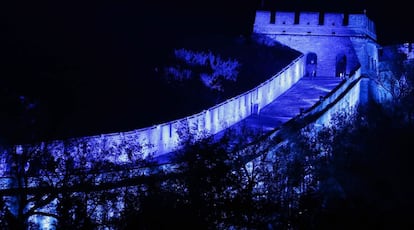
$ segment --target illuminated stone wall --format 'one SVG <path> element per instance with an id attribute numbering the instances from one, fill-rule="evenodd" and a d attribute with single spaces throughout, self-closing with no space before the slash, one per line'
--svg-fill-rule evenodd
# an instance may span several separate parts
<path id="1" fill-rule="evenodd" d="M 262 152 L 262 154 L 251 161 L 246 163 L 246 167 L 250 169 L 257 165 L 262 165 L 265 158 L 268 165 L 267 170 L 274 170 L 274 164 L 280 156 L 280 149 L 289 143 L 289 137 L 292 136 L 285 133 L 291 133 L 290 127 L 297 131 L 296 128 L 302 128 L 311 132 L 320 130 L 320 128 L 335 124 L 330 122 L 335 117 L 336 113 L 346 111 L 351 113 L 357 111 L 355 110 L 350 111 L 350 108 L 356 108 L 359 104 L 364 103 L 364 95 L 361 95 L 361 92 L 366 91 L 367 83 L 366 85 L 367 78 L 361 77 L 361 69 L 359 68 L 352 73 L 348 81 L 344 81 L 330 93 L 312 107 L 308 109 L 305 113 L 298 115 L 292 119 L 290 125 L 285 125 L 271 133 L 266 139 L 257 144 L 248 147 L 245 149 L 254 148 L 252 151 Z M 302 181 L 297 184 L 294 188 L 295 192 L 299 195 L 307 190 L 303 187 L 314 177 L 305 175 Z M 266 188 L 259 185 L 253 187 L 259 193 L 261 192 L 266 193 Z M 275 145 L 275 140 L 284 140 L 276 144 Z M 303 123 L 304 119 L 307 121 Z M 246 151 L 244 148 L 242 151 Z"/>
<path id="2" fill-rule="evenodd" d="M 218 133 L 256 112 L 268 104 L 288 89 L 305 74 L 306 54 L 315 53 L 318 59 L 317 75 L 334 76 L 336 60 L 338 55 L 345 55 L 347 59 L 347 74 L 358 68 L 361 74 L 376 71 L 377 49 L 374 23 L 363 14 L 359 15 L 349 15 L 348 24 L 344 25 L 344 14 L 325 13 L 322 21 L 318 12 L 301 12 L 296 17 L 294 12 L 276 12 L 273 19 L 271 12 L 257 11 L 254 26 L 254 32 L 266 35 L 304 54 L 267 81 L 253 89 L 194 115 L 177 120 L 127 132 L 105 134 L 66 140 L 59 140 L 47 143 L 38 143 L 54 150 L 56 156 L 65 152 L 81 153 L 92 152 L 96 154 L 103 154 L 102 160 L 120 164 L 130 162 L 136 159 L 144 159 L 151 155 L 156 157 L 179 149 L 182 141 L 181 130 L 188 128 L 191 134 L 197 138 Z M 3 158 L 1 166 L 8 163 Z"/>
<path id="3" fill-rule="evenodd" d="M 378 58 L 378 46 L 376 42 L 375 24 L 364 14 L 352 14 L 348 15 L 348 20 L 345 20 L 346 15 L 338 13 L 326 13 L 321 16 L 319 12 L 301 12 L 297 15 L 293 12 L 276 12 L 274 15 L 267 11 L 258 11 L 256 15 L 253 32 L 260 34 L 264 34 L 273 39 L 283 44 L 299 51 L 305 55 L 312 53 L 317 54 L 317 75 L 328 76 L 335 76 L 338 57 L 342 56 L 346 56 L 346 73 L 348 74 L 352 71 L 361 66 L 362 73 L 376 70 L 376 66 Z"/>
<path id="4" fill-rule="evenodd" d="M 320 103 L 313 107 L 313 109 L 309 111 L 308 115 L 311 115 L 321 111 L 326 110 L 320 115 L 315 122 L 309 124 L 309 125 L 314 124 L 318 126 L 325 126 L 329 124 L 335 115 L 340 112 L 349 112 L 349 108 L 354 108 L 360 104 L 366 103 L 365 95 L 361 95 L 362 91 L 366 92 L 368 87 L 365 83 L 366 78 L 361 78 L 361 72 L 359 68 L 358 70 L 351 75 L 348 81 L 343 82 L 335 91 L 333 91 L 325 97 L 323 99 Z M 329 107 L 329 111 L 325 109 Z"/>
<path id="5" fill-rule="evenodd" d="M 266 82 L 251 90 L 197 114 L 177 120 L 127 132 L 105 134 L 66 140 L 59 140 L 42 144 L 50 146 L 63 146 L 55 149 L 68 149 L 68 145 L 85 145 L 95 153 L 105 153 L 105 160 L 116 163 L 123 163 L 130 162 L 131 158 L 136 159 L 146 158 L 150 155 L 156 157 L 179 149 L 182 139 L 179 131 L 187 127 L 196 138 L 218 133 L 256 112 L 268 104 L 289 88 L 303 76 L 305 72 L 306 53 L 316 53 L 318 58 L 317 75 L 335 76 L 335 60 L 340 53 L 347 57 L 347 74 L 360 67 L 362 73 L 368 70 L 375 70 L 377 55 L 376 42 L 371 40 L 376 38 L 374 24 L 364 15 L 349 15 L 348 24 L 343 26 L 344 15 L 325 13 L 322 21 L 318 12 L 301 12 L 295 19 L 295 12 L 276 12 L 272 20 L 271 12 L 257 11 L 254 27 L 254 32 L 264 34 L 304 54 Z M 69 151 L 78 152 L 80 147 Z M 130 156 L 130 152 L 134 152 L 134 156 Z"/>
<path id="6" fill-rule="evenodd" d="M 21 146 L 14 146 L 15 153 L 11 154 L 4 149 L 0 153 L 0 186 L 4 189 L 14 187 L 16 180 L 11 177 L 11 160 L 6 157 L 16 154 L 20 155 L 24 151 L 39 154 L 44 154 L 48 152 L 55 162 L 73 162 L 72 168 L 85 170 L 92 169 L 97 165 L 111 163 L 116 165 L 133 164 L 152 155 L 156 157 L 180 148 L 180 140 L 179 129 L 190 126 L 190 131 L 196 138 L 217 133 L 253 114 L 253 107 L 257 108 L 257 112 L 271 102 L 297 82 L 304 74 L 304 56 L 302 55 L 270 79 L 253 89 L 197 114 L 174 121 L 128 132 L 106 134 L 63 140 L 39 143 L 35 145 Z M 60 175 L 64 175 L 68 166 L 63 163 L 56 168 L 53 175 L 48 175 L 48 183 L 54 184 L 62 180 Z M 45 226 L 49 226 L 57 220 L 44 216 L 32 217 L 28 221 Z M 107 177 L 115 181 L 119 174 L 102 173 L 93 176 L 95 184 L 103 183 Z M 27 187 L 36 187 L 45 182 L 45 177 L 29 177 Z M 7 205 L 16 216 L 18 206 L 16 202 L 17 198 L 13 196 L 7 196 Z M 128 176 L 133 177 L 144 173 L 145 169 L 138 168 L 134 175 L 130 168 Z M 26 162 L 25 171 L 35 170 L 36 165 L 31 165 L 31 162 Z M 55 213 L 55 203 L 51 203 L 46 209 Z M 41 208 L 37 211 L 46 211 Z"/>
<path id="7" fill-rule="evenodd" d="M 188 129 L 195 139 L 218 133 L 233 125 L 251 115 L 270 103 L 288 89 L 302 77 L 304 73 L 304 56 L 302 55 L 278 73 L 255 88 L 215 106 L 207 109 L 199 113 L 177 120 L 127 132 L 113 133 L 62 140 L 40 143 L 38 145 L 52 153 L 56 157 L 67 155 L 72 155 L 76 161 L 76 156 L 83 156 L 89 159 L 98 159 L 103 162 L 111 162 L 117 164 L 127 164 L 139 159 L 145 159 L 149 156 L 155 157 L 172 152 L 180 148 L 183 138 L 180 134 L 181 130 Z M 25 152 L 34 145 L 30 146 L 22 146 Z"/>
<path id="8" fill-rule="evenodd" d="M 296 21 L 294 12 L 287 12 L 277 11 L 273 16 L 270 11 L 257 11 L 256 13 L 253 31 L 266 34 L 280 34 L 303 35 L 307 36 L 311 35 L 328 36 L 365 37 L 367 36 L 376 41 L 375 23 L 364 14 L 352 14 L 348 15 L 348 22 L 346 22 L 344 13 L 324 13 L 320 19 L 320 12 L 299 12 Z"/>
<path id="9" fill-rule="evenodd" d="M 299 22 L 295 25 L 295 14 L 288 12 L 277 12 L 275 19 L 271 24 L 270 12 L 257 12 L 254 28 L 254 32 L 265 34 L 284 44 L 300 51 L 304 54 L 266 82 L 253 89 L 206 110 L 188 117 L 154 126 L 127 132 L 105 134 L 66 140 L 59 140 L 47 143 L 38 143 L 43 149 L 48 149 L 54 158 L 73 158 L 76 164 L 85 164 L 81 168 L 98 161 L 119 164 L 130 163 L 145 158 L 149 155 L 159 156 L 175 150 L 180 147 L 180 140 L 179 130 L 185 127 L 190 127 L 190 131 L 197 137 L 217 133 L 240 121 L 255 112 L 253 108 L 257 108 L 257 112 L 287 90 L 305 74 L 306 55 L 311 52 L 318 54 L 318 74 L 333 76 L 335 72 L 335 59 L 338 54 L 343 54 L 348 57 L 347 70 L 350 75 L 350 80 L 346 82 L 327 96 L 303 115 L 312 115 L 329 108 L 313 123 L 322 125 L 328 123 L 334 113 L 342 109 L 346 109 L 366 100 L 365 89 L 367 84 L 359 77 L 364 73 L 376 70 L 377 53 L 376 48 L 374 24 L 363 15 L 350 15 L 348 26 L 341 25 L 343 18 L 343 14 L 325 14 L 324 23 L 320 25 L 319 13 L 307 12 L 299 14 Z M 0 160 L 1 177 L 0 184 L 3 188 L 11 185 L 10 178 L 5 177 L 10 165 L 6 156 L 11 155 L 2 149 Z M 101 177 L 107 177 L 114 181 L 119 174 L 113 175 L 102 173 L 95 177 L 96 183 L 100 183 Z M 52 178 L 50 182 L 59 181 L 58 177 L 62 172 L 56 171 L 56 178 Z M 27 183 L 35 186 L 40 185 L 34 178 Z M 137 171 L 135 175 L 129 171 L 129 176 L 141 175 L 143 171 Z M 262 144 L 261 148 L 275 144 L 270 142 Z M 30 220 L 30 222 L 41 222 L 41 220 Z M 272 151 L 268 149 L 267 154 L 271 155 Z"/>

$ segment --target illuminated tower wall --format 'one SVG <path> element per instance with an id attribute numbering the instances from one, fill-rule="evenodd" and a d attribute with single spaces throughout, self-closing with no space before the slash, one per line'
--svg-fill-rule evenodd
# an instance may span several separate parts
<path id="1" fill-rule="evenodd" d="M 193 128 L 194 134 L 215 134 L 240 121 L 250 115 L 259 113 L 261 109 L 287 90 L 306 73 L 308 64 L 314 65 L 317 75 L 341 77 L 337 74 L 351 75 L 358 79 L 360 75 L 376 75 L 378 56 L 374 23 L 363 14 L 354 14 L 348 15 L 333 13 L 325 13 L 323 16 L 314 12 L 304 12 L 296 14 L 291 12 L 277 12 L 273 15 L 271 12 L 257 11 L 254 26 L 254 33 L 266 35 L 271 38 L 304 54 L 294 61 L 284 69 L 255 88 L 194 115 L 173 121 L 127 132 L 106 134 L 67 140 L 59 140 L 48 143 L 38 143 L 39 150 L 47 149 L 53 159 L 67 158 L 73 159 L 74 167 L 81 163 L 101 162 L 106 163 L 110 162 L 118 165 L 127 164 L 146 157 L 151 154 L 158 156 L 175 150 L 180 147 L 179 129 L 185 126 Z M 343 100 L 336 104 L 331 110 L 335 111 L 357 103 L 362 97 L 366 98 L 369 93 L 367 81 L 362 81 L 345 95 L 340 94 Z M 1 151 L 0 165 L 3 187 L 12 186 L 10 177 L 8 173 L 10 165 L 6 151 Z M 327 105 L 323 103 L 336 101 L 340 91 L 321 102 L 321 107 Z M 317 120 L 324 124 L 330 119 L 331 113 L 327 112 Z M 82 162 L 81 156 L 89 161 Z"/>
<path id="2" fill-rule="evenodd" d="M 378 60 L 378 46 L 376 42 L 375 24 L 364 14 L 353 14 L 347 15 L 339 13 L 299 12 L 283 12 L 257 11 L 255 19 L 253 32 L 259 34 L 264 34 L 273 39 L 283 44 L 299 51 L 306 55 L 312 55 L 316 57 L 316 75 L 327 76 L 332 76 L 347 75 L 360 66 L 363 75 L 376 71 L 376 67 Z"/>

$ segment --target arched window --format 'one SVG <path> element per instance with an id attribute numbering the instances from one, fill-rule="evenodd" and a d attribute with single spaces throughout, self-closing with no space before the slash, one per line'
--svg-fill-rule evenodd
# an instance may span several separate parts
<path id="1" fill-rule="evenodd" d="M 306 76 L 314 77 L 316 76 L 317 64 L 317 54 L 312 52 L 311 52 L 307 54 L 306 59 Z"/>
<path id="2" fill-rule="evenodd" d="M 306 64 L 317 64 L 317 54 L 313 52 L 311 52 L 307 54 L 306 60 Z"/>

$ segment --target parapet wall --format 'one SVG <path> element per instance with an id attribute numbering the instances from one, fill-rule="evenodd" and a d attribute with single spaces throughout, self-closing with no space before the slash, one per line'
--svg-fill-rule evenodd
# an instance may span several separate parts
<path id="1" fill-rule="evenodd" d="M 249 116 L 260 111 L 265 106 L 275 99 L 288 89 L 304 75 L 304 56 L 301 55 L 285 68 L 265 82 L 251 90 L 201 112 L 185 118 L 141 129 L 134 130 L 128 132 L 105 134 L 80 138 L 39 143 L 39 148 L 46 149 L 54 156 L 72 156 L 75 160 L 81 156 L 91 159 L 100 158 L 101 161 L 108 161 L 117 164 L 129 163 L 135 159 L 146 159 L 149 155 L 156 157 L 179 149 L 183 137 L 179 134 L 183 130 L 188 130 L 195 138 L 199 138 L 218 133 L 226 129 Z M 21 152 L 29 148 L 33 148 L 33 144 L 29 146 L 16 146 L 16 152 Z M 6 164 L 7 160 L 3 159 L 3 163 Z M 3 154 L 3 158 L 8 154 Z"/>
<path id="2" fill-rule="evenodd" d="M 253 114 L 259 113 L 261 109 L 279 96 L 305 75 L 307 54 L 312 51 L 318 55 L 318 74 L 324 74 L 328 76 L 333 76 L 335 55 L 342 53 L 348 57 L 348 67 L 349 71 L 358 66 L 365 68 L 365 63 L 359 64 L 359 59 L 368 59 L 370 54 L 365 52 L 374 53 L 374 46 L 367 47 L 365 38 L 357 38 L 353 40 L 345 36 L 332 36 L 331 32 L 328 36 L 312 36 L 313 32 L 304 34 L 307 36 L 287 34 L 278 30 L 285 28 L 293 30 L 315 28 L 323 29 L 348 28 L 362 28 L 369 32 L 372 28 L 370 22 L 365 15 L 349 15 L 349 21 L 348 25 L 342 25 L 344 14 L 325 14 L 322 23 L 319 13 L 311 12 L 300 13 L 298 19 L 293 12 L 276 12 L 273 22 L 272 13 L 258 11 L 256 15 L 255 28 L 256 33 L 264 33 L 281 43 L 298 50 L 304 54 L 299 57 L 278 73 L 265 82 L 253 89 L 194 115 L 173 121 L 127 132 L 105 134 L 72 139 L 38 143 L 39 148 L 48 150 L 54 156 L 71 156 L 75 159 L 81 155 L 89 159 L 100 157 L 100 161 L 107 161 L 117 164 L 129 163 L 137 159 L 144 159 L 150 156 L 157 157 L 178 150 L 181 146 L 183 138 L 182 131 L 188 130 L 195 138 L 216 134 L 226 129 Z M 3 173 L 7 171 L 8 164 L 7 153 L 3 152 L 0 161 L 0 168 Z M 24 151 L 29 148 L 34 148 L 30 146 L 15 146 L 16 153 Z"/>
<path id="3" fill-rule="evenodd" d="M 256 14 L 253 31 L 268 34 L 288 34 L 307 35 L 352 36 L 370 37 L 374 40 L 376 40 L 375 24 L 364 14 L 351 14 L 347 15 L 342 13 L 330 13 L 310 12 L 300 12 L 296 14 L 295 12 L 286 12 L 278 11 L 273 14 L 271 11 L 257 11 Z"/>
<path id="4" fill-rule="evenodd" d="M 367 91 L 363 88 L 368 86 L 365 84 L 361 84 L 363 78 L 361 76 L 361 69 L 359 68 L 350 76 L 348 80 L 339 85 L 337 89 L 334 90 L 320 101 L 320 102 L 312 107 L 305 115 L 314 115 L 322 112 L 322 114 L 317 116 L 317 118 L 312 124 L 319 126 L 329 126 L 330 122 L 331 122 L 333 117 L 336 117 L 336 114 L 342 112 L 349 112 L 350 109 L 354 108 L 360 104 L 366 103 L 365 95 L 361 95 L 361 91 Z"/>
<path id="5" fill-rule="evenodd" d="M 336 117 L 336 113 L 345 111 L 351 113 L 356 111 L 355 108 L 360 104 L 365 102 L 360 92 L 366 91 L 366 78 L 361 77 L 361 69 L 359 68 L 351 74 L 349 79 L 343 82 L 326 96 L 319 102 L 307 110 L 305 113 L 298 115 L 285 124 L 280 128 L 274 131 L 265 139 L 259 143 L 249 146 L 241 151 L 251 152 L 253 147 L 255 152 L 259 155 L 246 165 L 256 165 L 257 162 L 263 163 L 263 159 L 266 159 L 271 169 L 272 168 L 272 164 L 279 156 L 280 148 L 289 143 L 289 137 L 292 137 L 291 133 L 301 131 L 298 129 L 308 128 L 317 132 L 320 128 L 332 125 L 332 118 Z M 298 186 L 296 191 L 303 193 L 302 186 Z M 275 140 L 281 140 L 277 144 Z M 260 187 L 256 187 L 256 189 L 261 189 Z"/>

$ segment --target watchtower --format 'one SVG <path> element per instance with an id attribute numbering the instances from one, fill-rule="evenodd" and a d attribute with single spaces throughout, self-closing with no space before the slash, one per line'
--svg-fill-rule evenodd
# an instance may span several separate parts
<path id="1" fill-rule="evenodd" d="M 325 13 L 313 12 L 285 12 L 257 11 L 254 22 L 253 33 L 265 35 L 283 44 L 301 52 L 306 55 L 306 75 L 313 75 L 344 77 L 361 65 L 361 73 L 366 75 L 372 73 L 376 74 L 378 58 L 378 45 L 376 39 L 375 24 L 364 14 Z"/>

